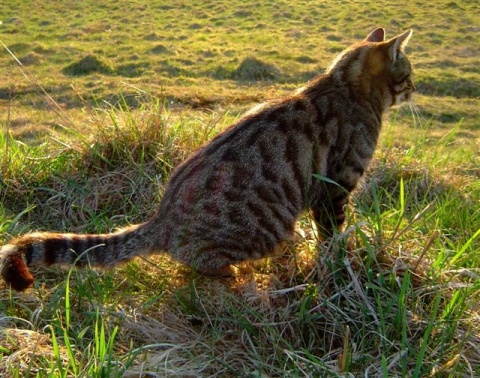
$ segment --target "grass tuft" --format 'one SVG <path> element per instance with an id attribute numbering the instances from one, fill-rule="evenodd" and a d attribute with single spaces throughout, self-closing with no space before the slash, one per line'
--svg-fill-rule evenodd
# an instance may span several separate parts
<path id="1" fill-rule="evenodd" d="M 63 73 L 70 76 L 78 76 L 89 75 L 93 73 L 112 74 L 114 71 L 113 67 L 108 63 L 102 59 L 93 54 L 89 54 L 77 61 L 67 66 L 63 69 Z"/>
<path id="2" fill-rule="evenodd" d="M 22 64 L 27 66 L 31 65 L 35 65 L 41 63 L 43 59 L 42 55 L 39 54 L 35 52 L 31 52 L 26 55 L 20 58 L 19 59 Z"/>
<path id="3" fill-rule="evenodd" d="M 161 44 L 157 44 L 156 46 L 150 49 L 150 52 L 153 54 L 164 54 L 169 53 L 169 50 L 165 45 Z M 154 35 L 148 38 L 146 36 L 146 39 L 155 40 L 155 35 Z"/>
<path id="4" fill-rule="evenodd" d="M 233 73 L 232 77 L 237 80 L 250 82 L 253 81 L 263 81 L 261 80 L 276 81 L 281 78 L 282 74 L 279 68 L 273 64 L 264 62 L 254 57 L 248 57 L 242 60 L 242 61 Z"/>

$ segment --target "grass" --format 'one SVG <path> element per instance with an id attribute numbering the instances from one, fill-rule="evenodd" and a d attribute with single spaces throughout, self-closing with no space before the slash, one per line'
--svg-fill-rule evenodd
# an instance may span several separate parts
<path id="1" fill-rule="evenodd" d="M 395 4 L 318 2 L 260 2 L 252 6 L 243 1 L 184 3 L 134 1 L 125 4 L 82 2 L 77 4 L 1 2 L 0 40 L 6 46 L 0 54 L 0 67 L 5 74 L 0 85 L 0 245 L 14 236 L 34 230 L 58 230 L 78 232 L 105 232 L 147 219 L 156 208 L 173 167 L 255 103 L 288 93 L 326 67 L 336 53 L 377 26 L 384 26 L 390 36 L 411 27 L 415 32 L 408 52 L 414 63 L 417 89 L 414 111 L 406 107 L 388 113 L 375 161 L 361 189 L 355 193 L 346 231 L 316 251 L 316 238 L 307 216 L 298 222 L 298 238 L 275 257 L 240 266 L 235 279 L 215 280 L 192 276 L 188 269 L 161 255 L 132 262 L 114 271 L 37 269 L 35 288 L 20 294 L 0 286 L 0 375 L 8 377 L 202 376 L 291 377 L 401 376 L 470 377 L 480 376 L 479 321 L 480 277 L 479 92 L 478 49 L 475 39 L 479 10 L 476 4 L 466 1 Z M 73 69 L 86 61 L 88 70 L 80 72 Z"/>

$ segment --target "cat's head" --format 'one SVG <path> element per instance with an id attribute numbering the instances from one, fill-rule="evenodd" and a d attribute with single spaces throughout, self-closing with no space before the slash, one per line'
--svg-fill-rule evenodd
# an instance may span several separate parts
<path id="1" fill-rule="evenodd" d="M 412 34 L 411 29 L 389 40 L 385 40 L 385 32 L 383 28 L 378 28 L 369 33 L 365 39 L 341 53 L 330 67 L 327 72 L 336 76 L 354 89 L 361 92 L 362 96 L 374 96 L 377 100 L 381 100 L 384 109 L 410 100 L 415 88 L 412 79 L 412 66 L 405 54 L 404 50 Z"/>

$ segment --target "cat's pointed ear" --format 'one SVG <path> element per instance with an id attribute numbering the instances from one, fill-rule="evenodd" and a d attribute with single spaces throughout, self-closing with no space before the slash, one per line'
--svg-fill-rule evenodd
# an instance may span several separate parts
<path id="1" fill-rule="evenodd" d="M 382 27 L 378 28 L 369 33 L 367 37 L 366 36 L 365 41 L 372 42 L 383 42 L 385 37 L 385 31 Z"/>
<path id="2" fill-rule="evenodd" d="M 391 61 L 395 61 L 398 57 L 399 53 L 403 51 L 407 44 L 412 34 L 412 30 L 409 30 L 396 37 L 391 39 L 389 42 L 389 56 L 391 60 Z"/>

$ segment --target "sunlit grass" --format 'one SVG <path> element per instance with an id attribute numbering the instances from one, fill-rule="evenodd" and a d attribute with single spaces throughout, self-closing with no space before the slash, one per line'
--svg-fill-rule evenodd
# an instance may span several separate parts
<path id="1" fill-rule="evenodd" d="M 54 271 L 42 269 L 37 272 L 37 283 L 31 293 L 36 299 L 18 306 L 26 297 L 3 291 L 17 299 L 4 301 L 1 310 L 19 319 L 29 319 L 28 331 L 42 338 L 47 357 L 30 363 L 47 375 L 101 376 L 107 372 L 117 377 L 144 366 L 147 371 L 178 372 L 197 372 L 207 365 L 208 375 L 232 374 L 240 368 L 276 376 L 286 371 L 298 376 L 325 374 L 333 376 L 367 369 L 372 374 L 428 374 L 438 370 L 465 369 L 475 336 L 476 300 L 480 289 L 474 279 L 479 265 L 478 244 L 478 184 L 466 176 L 461 190 L 451 180 L 435 173 L 436 162 L 423 155 L 413 160 L 387 143 L 377 151 L 377 162 L 363 188 L 355 196 L 356 211 L 351 216 L 346 233 L 322 248 L 316 262 L 315 236 L 308 222 L 302 219 L 300 238 L 277 257 L 259 263 L 253 268 L 241 268 L 236 279 L 223 281 L 191 277 L 187 269 L 165 257 L 150 258 L 150 262 L 132 263 L 114 272 Z M 16 164 L 7 164 L 3 190 L 5 240 L 28 229 L 56 229 L 97 232 L 105 232 L 123 224 L 142 221 L 153 212 L 173 166 L 232 120 L 228 115 L 203 114 L 200 118 L 170 109 L 162 103 L 148 102 L 138 110 L 111 108 L 92 113 L 92 122 L 100 126 L 95 134 L 71 137 L 53 154 L 51 145 L 28 146 L 4 135 L 0 148 L 7 149 Z M 21 373 L 20 360 L 12 358 L 9 371 Z M 9 357 L 21 345 L 13 345 L 2 352 Z M 51 330 L 44 335 L 42 330 L 49 323 Z"/>
<path id="2" fill-rule="evenodd" d="M 307 216 L 299 220 L 296 239 L 275 256 L 252 264 L 239 265 L 236 278 L 216 280 L 193 276 L 189 269 L 163 255 L 137 260 L 113 271 L 37 269 L 35 287 L 20 295 L 3 286 L 0 291 L 0 375 L 17 377 L 192 376 L 218 377 L 239 376 L 301 377 L 322 376 L 480 376 L 479 317 L 480 222 L 478 77 L 473 32 L 475 5 L 461 1 L 434 4 L 410 3 L 408 11 L 389 4 L 350 4 L 348 8 L 333 2 L 261 3 L 253 6 L 239 1 L 189 4 L 130 2 L 121 6 L 83 2 L 66 6 L 48 2 L 32 10 L 29 4 L 6 2 L 0 4 L 2 40 L 23 64 L 24 76 L 9 53 L 0 54 L 0 67 L 9 73 L 0 86 L 0 245 L 19 234 L 35 230 L 102 232 L 146 220 L 155 211 L 172 169 L 256 102 L 284 95 L 322 70 L 336 53 L 376 26 L 386 26 L 388 35 L 413 27 L 410 53 L 415 64 L 417 89 L 414 106 L 389 111 L 372 168 L 355 196 L 345 232 L 320 246 Z M 90 53 L 108 63 L 111 71 L 79 76 L 64 73 L 64 68 Z M 234 75 L 248 56 L 259 60 L 250 79 Z M 275 75 L 255 76 L 256 68 L 275 67 Z M 24 19 L 26 5 L 32 18 Z"/>

